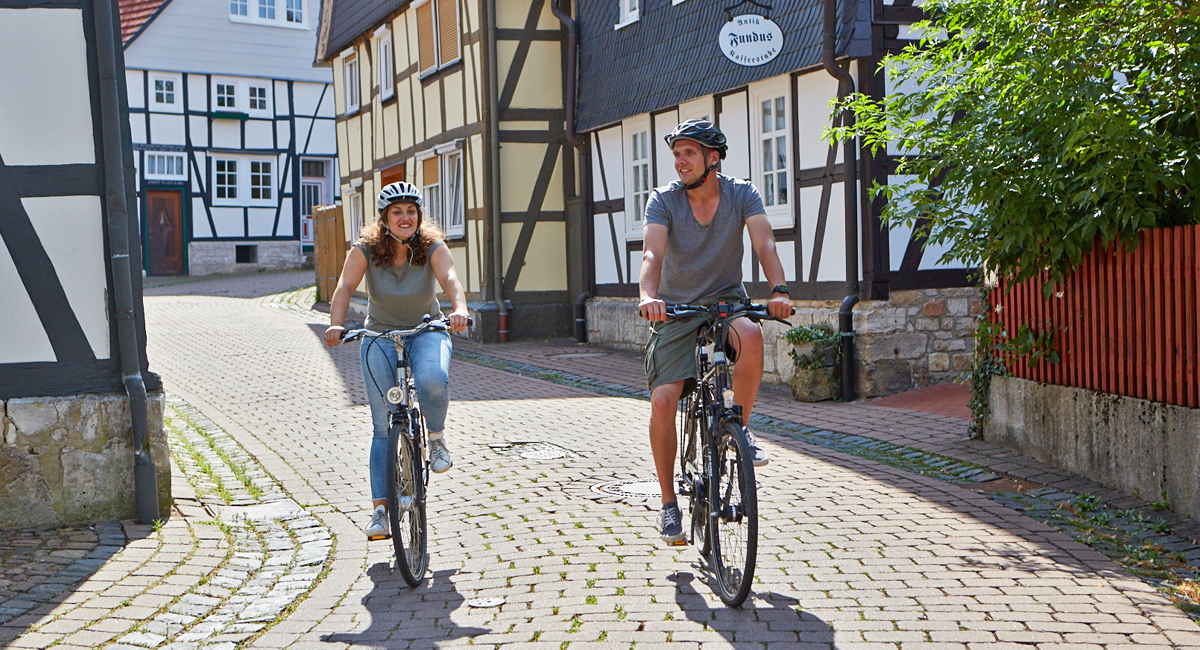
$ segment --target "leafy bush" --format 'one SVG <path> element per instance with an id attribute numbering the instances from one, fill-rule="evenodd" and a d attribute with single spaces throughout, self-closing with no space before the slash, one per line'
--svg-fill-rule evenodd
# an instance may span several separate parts
<path id="1" fill-rule="evenodd" d="M 796 367 L 805 370 L 817 370 L 833 364 L 838 358 L 840 351 L 840 333 L 827 323 L 817 323 L 810 325 L 797 325 L 784 332 L 785 339 L 794 346 L 813 342 L 812 351 L 808 354 L 800 354 L 794 349 L 789 353 Z"/>
<path id="2" fill-rule="evenodd" d="M 857 123 L 832 130 L 835 138 L 859 137 L 875 153 L 889 145 L 911 154 L 900 163 L 895 173 L 909 179 L 872 190 L 887 198 L 884 220 L 915 226 L 934 243 L 949 246 L 943 260 L 958 259 L 1020 282 L 1048 268 L 1051 280 L 1044 288 L 1046 296 L 1097 242 L 1134 244 L 1142 229 L 1200 223 L 1200 110 L 1200 10 L 1192 0 L 931 0 L 921 6 L 933 18 L 915 26 L 923 41 L 882 62 L 895 86 L 909 90 L 877 101 L 858 93 L 834 107 L 852 109 Z"/>

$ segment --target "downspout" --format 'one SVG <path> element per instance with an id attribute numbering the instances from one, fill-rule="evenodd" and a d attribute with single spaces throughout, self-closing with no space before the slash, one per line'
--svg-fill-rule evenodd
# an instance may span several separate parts
<path id="1" fill-rule="evenodd" d="M 564 107 L 565 117 L 565 137 L 576 151 L 583 151 L 583 142 L 575 131 L 575 118 L 577 93 L 578 25 L 560 6 L 559 0 L 551 0 L 551 11 L 557 17 L 567 30 L 566 86 Z M 574 306 L 575 316 L 575 337 L 578 343 L 587 343 L 586 304 L 592 295 L 585 291 L 576 298 Z"/>
<path id="2" fill-rule="evenodd" d="M 142 375 L 137 336 L 129 250 L 129 220 L 124 172 L 118 74 L 122 74 L 118 61 L 119 53 L 115 17 L 117 13 L 113 0 L 98 0 L 95 4 L 103 138 L 108 237 L 110 250 L 120 366 L 129 400 L 133 436 L 134 478 L 137 519 L 140 524 L 149 524 L 160 518 L 156 470 L 148 445 L 149 434 L 146 389 Z"/>
<path id="3" fill-rule="evenodd" d="M 508 342 L 508 311 L 504 296 L 503 277 L 503 254 L 501 224 L 499 141 L 499 107 L 498 64 L 497 60 L 495 0 L 481 0 L 485 7 L 487 26 L 485 30 L 488 65 L 487 75 L 488 85 L 488 128 L 491 138 L 489 149 L 491 210 L 493 278 L 493 295 L 498 311 L 498 342 Z"/>
<path id="4" fill-rule="evenodd" d="M 843 157 L 845 198 L 846 294 L 839 309 L 839 328 L 841 332 L 842 360 L 841 397 L 844 402 L 854 401 L 856 397 L 856 383 L 854 355 L 853 306 L 859 302 L 858 259 L 858 237 L 857 152 L 854 138 L 844 141 L 844 153 Z M 847 98 L 856 90 L 852 76 L 836 63 L 836 0 L 824 0 L 823 50 L 822 59 L 825 70 L 839 81 L 839 93 Z M 853 124 L 853 112 L 847 108 L 842 111 L 842 124 L 847 127 Z"/>

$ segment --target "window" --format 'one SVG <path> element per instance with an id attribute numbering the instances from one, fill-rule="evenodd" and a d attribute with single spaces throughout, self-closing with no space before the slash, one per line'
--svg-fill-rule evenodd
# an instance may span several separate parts
<path id="1" fill-rule="evenodd" d="M 302 176 L 306 177 L 325 178 L 325 161 L 320 161 L 306 160 L 301 163 L 302 165 L 301 170 Z"/>
<path id="2" fill-rule="evenodd" d="M 391 98 L 394 94 L 394 58 L 391 31 L 384 29 L 379 37 L 379 85 L 381 98 L 385 100 Z"/>
<path id="3" fill-rule="evenodd" d="M 619 29 L 639 20 L 639 0 L 618 0 L 619 4 L 619 23 L 614 26 L 615 29 Z"/>
<path id="4" fill-rule="evenodd" d="M 463 178 L 463 155 L 460 141 L 439 147 L 431 156 L 420 160 L 422 193 L 425 199 L 425 215 L 440 227 L 448 237 L 462 237 L 465 233 L 465 196 Z M 436 151 L 443 151 L 440 155 Z"/>
<path id="5" fill-rule="evenodd" d="M 426 203 L 425 210 L 427 215 L 441 228 L 445 229 L 442 212 L 440 173 L 440 157 L 435 156 L 422 160 L 422 192 Z"/>
<path id="6" fill-rule="evenodd" d="M 145 175 L 147 179 L 155 178 L 160 179 L 186 179 L 186 172 L 184 166 L 184 156 L 180 154 L 160 153 L 153 153 L 147 152 L 145 156 Z"/>
<path id="7" fill-rule="evenodd" d="M 249 86 L 249 108 L 253 110 L 267 110 L 267 91 L 266 87 L 258 86 Z"/>
<path id="8" fill-rule="evenodd" d="M 216 192 L 216 198 L 221 199 L 237 199 L 237 160 L 215 160 L 216 174 L 215 184 Z"/>
<path id="9" fill-rule="evenodd" d="M 250 161 L 250 198 L 256 200 L 270 200 L 272 197 L 272 176 L 271 172 L 272 164 L 270 161 Z"/>
<path id="10" fill-rule="evenodd" d="M 286 9 L 285 20 L 290 23 L 303 23 L 303 0 L 286 0 Z"/>
<path id="11" fill-rule="evenodd" d="M 418 60 L 421 73 L 427 74 L 460 60 L 459 43 L 458 8 L 457 0 L 428 0 L 415 7 L 417 20 L 418 36 Z"/>
<path id="12" fill-rule="evenodd" d="M 785 97 L 780 96 L 761 100 L 761 147 L 762 159 L 760 191 L 766 207 L 788 205 L 788 145 Z"/>
<path id="13" fill-rule="evenodd" d="M 257 262 L 257 245 L 235 245 L 235 263 L 244 264 Z"/>
<path id="14" fill-rule="evenodd" d="M 643 227 L 646 204 L 652 187 L 649 174 L 650 158 L 648 131 L 634 131 L 631 136 L 631 162 L 632 190 L 629 217 L 630 229 L 640 233 Z"/>
<path id="15" fill-rule="evenodd" d="M 275 0 L 258 0 L 258 18 L 273 21 L 276 19 Z"/>
<path id="16" fill-rule="evenodd" d="M 247 12 L 248 8 L 247 4 L 247 0 L 230 0 L 230 15 L 243 17 L 247 16 Z"/>
<path id="17" fill-rule="evenodd" d="M 343 53 L 344 58 L 343 65 L 343 74 L 344 96 L 346 108 L 345 109 L 346 114 L 356 113 L 359 108 L 359 82 L 358 61 L 356 53 L 347 55 Z"/>
<path id="18" fill-rule="evenodd" d="M 448 236 L 462 236 L 465 228 L 464 218 L 465 214 L 464 207 L 465 196 L 463 186 L 462 151 L 456 151 L 443 156 L 443 171 L 445 194 L 443 203 L 444 209 L 443 228 Z"/>
<path id="19" fill-rule="evenodd" d="M 236 96 L 235 84 L 219 84 L 216 84 L 216 90 L 215 94 L 217 107 L 224 108 L 235 108 L 236 104 L 235 100 Z"/>
<path id="20" fill-rule="evenodd" d="M 174 80 L 166 79 L 154 79 L 154 100 L 156 104 L 171 105 L 175 105 L 175 84 Z"/>
<path id="21" fill-rule="evenodd" d="M 361 194 L 356 193 L 349 196 L 349 212 L 350 242 L 358 241 L 363 225 L 363 202 Z"/>

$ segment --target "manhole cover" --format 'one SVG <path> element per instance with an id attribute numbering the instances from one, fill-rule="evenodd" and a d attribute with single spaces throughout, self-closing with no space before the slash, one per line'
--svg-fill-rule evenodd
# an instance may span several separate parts
<path id="1" fill-rule="evenodd" d="M 537 441 L 494 443 L 489 445 L 495 452 L 505 455 L 512 455 L 531 460 L 550 460 L 570 457 L 576 455 L 569 450 L 552 443 Z"/>
<path id="2" fill-rule="evenodd" d="M 602 483 L 591 486 L 591 490 L 596 493 L 611 496 L 630 498 L 650 498 L 661 495 L 659 484 L 657 480 L 643 479 L 633 479 L 635 480 L 613 481 Z"/>
<path id="3" fill-rule="evenodd" d="M 609 353 L 595 352 L 589 353 L 565 353 L 549 355 L 549 358 L 556 359 L 568 359 L 591 358 L 609 356 Z"/>
<path id="4" fill-rule="evenodd" d="M 468 601 L 468 606 L 474 608 L 483 608 L 496 607 L 504 604 L 505 600 L 499 597 L 488 597 L 484 598 L 479 598 Z"/>
<path id="5" fill-rule="evenodd" d="M 971 486 L 974 490 L 997 494 L 1025 492 L 1042 487 L 1041 485 L 1020 479 L 1008 477 L 1001 478 L 976 484 Z"/>

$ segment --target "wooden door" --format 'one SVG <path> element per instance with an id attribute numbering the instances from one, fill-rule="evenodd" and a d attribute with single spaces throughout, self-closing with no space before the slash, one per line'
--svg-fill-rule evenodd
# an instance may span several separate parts
<path id="1" fill-rule="evenodd" d="M 183 275 L 185 270 L 185 257 L 183 225 L 181 208 L 182 202 L 181 191 L 147 191 L 148 256 L 148 275 Z"/>

